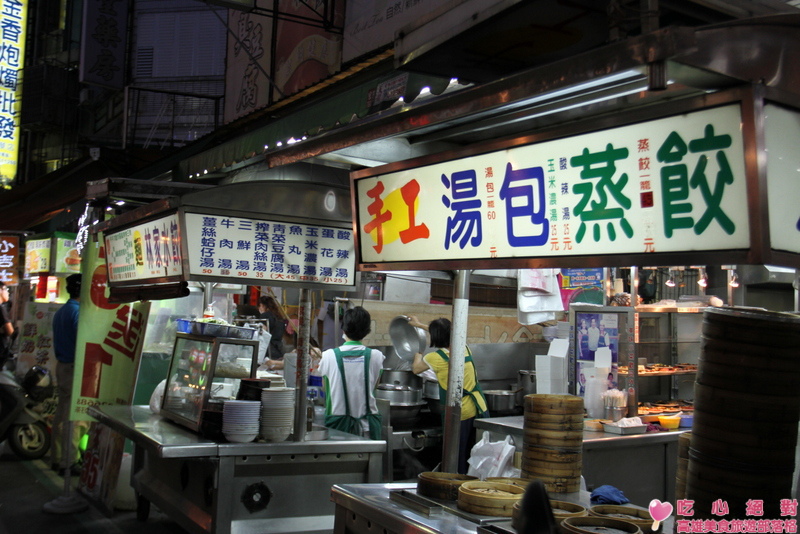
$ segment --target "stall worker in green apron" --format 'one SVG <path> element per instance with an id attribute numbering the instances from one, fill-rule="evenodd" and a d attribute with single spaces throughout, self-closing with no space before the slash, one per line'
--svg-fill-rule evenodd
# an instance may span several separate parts
<path id="1" fill-rule="evenodd" d="M 371 318 L 369 312 L 362 307 L 355 307 L 344 312 L 342 326 L 345 343 L 339 347 L 324 351 L 320 360 L 319 373 L 322 377 L 326 395 L 325 423 L 327 427 L 362 436 L 367 436 L 371 439 L 381 439 L 381 418 L 373 392 L 379 380 L 385 357 L 381 351 L 364 346 L 361 340 L 369 334 Z"/>
<path id="2" fill-rule="evenodd" d="M 423 377 L 432 370 L 439 385 L 440 402 L 443 406 L 446 402 L 449 373 L 449 360 L 451 340 L 451 321 L 445 318 L 436 319 L 427 326 L 419 322 L 416 317 L 410 316 L 409 325 L 427 330 L 430 335 L 431 347 L 436 350 L 430 352 L 423 357 L 421 353 L 416 353 L 412 365 L 412 372 Z M 469 453 L 475 441 L 473 426 L 476 417 L 489 417 L 487 403 L 477 378 L 476 370 L 470 350 L 466 347 L 461 408 L 461 418 L 459 448 L 458 473 L 467 474 Z"/>

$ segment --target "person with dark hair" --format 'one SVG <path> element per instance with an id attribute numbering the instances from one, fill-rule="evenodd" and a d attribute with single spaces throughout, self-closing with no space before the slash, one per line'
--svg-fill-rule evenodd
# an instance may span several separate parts
<path id="1" fill-rule="evenodd" d="M 361 340 L 371 332 L 371 317 L 368 311 L 362 307 L 355 307 L 344 312 L 342 325 L 345 341 L 342 346 L 324 351 L 319 366 L 319 373 L 323 378 L 323 384 L 326 396 L 325 426 L 374 439 L 381 439 L 381 418 L 373 392 L 379 380 L 385 356 L 381 351 L 366 347 Z"/>
<path id="2" fill-rule="evenodd" d="M 281 309 L 274 297 L 266 295 L 259 297 L 258 310 L 260 313 L 257 318 L 268 321 L 265 325 L 271 337 L 267 354 L 267 359 L 276 360 L 282 359 L 285 351 L 283 341 L 283 337 L 286 327 Z"/>
<path id="3" fill-rule="evenodd" d="M 466 347 L 463 382 L 463 393 L 461 403 L 461 421 L 459 439 L 458 473 L 467 474 L 469 453 L 475 442 L 473 430 L 474 421 L 476 417 L 488 417 L 488 407 L 485 397 L 478 381 L 476 370 L 469 347 Z M 437 349 L 424 356 L 420 353 L 415 353 L 412 365 L 412 370 L 415 374 L 422 375 L 430 370 L 434 372 L 439 386 L 440 402 L 443 406 L 446 402 L 449 374 L 449 359 L 451 343 L 451 321 L 445 318 L 436 319 L 426 326 L 412 315 L 409 319 L 409 325 L 429 331 L 431 348 Z"/>
<path id="4" fill-rule="evenodd" d="M 9 292 L 9 288 L 4 282 L 0 281 L 0 370 L 2 370 L 7 362 L 12 356 L 12 345 L 15 333 L 15 329 L 11 321 L 8 309 L 8 305 L 10 297 Z"/>
<path id="5" fill-rule="evenodd" d="M 53 423 L 53 439 L 52 468 L 64 477 L 68 469 L 72 475 L 80 475 L 79 462 L 80 457 L 78 447 L 79 437 L 74 434 L 67 439 L 66 435 L 71 427 L 69 418 L 74 374 L 79 314 L 79 305 L 82 281 L 81 274 L 73 274 L 66 278 L 66 289 L 70 299 L 53 315 L 53 342 L 55 355 L 57 360 L 56 371 L 58 401 Z M 69 459 L 63 446 L 69 438 L 72 438 Z"/>

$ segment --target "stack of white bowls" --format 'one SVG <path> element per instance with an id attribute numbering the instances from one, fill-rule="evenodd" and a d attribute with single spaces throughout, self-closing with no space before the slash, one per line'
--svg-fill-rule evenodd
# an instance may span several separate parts
<path id="1" fill-rule="evenodd" d="M 261 405 L 260 401 L 233 400 L 225 400 L 223 406 L 223 418 L 222 431 L 227 440 L 231 442 L 244 443 L 251 442 L 258 436 L 259 430 L 259 418 Z"/>
<path id="2" fill-rule="evenodd" d="M 295 389 L 286 387 L 275 387 L 271 386 L 262 390 L 260 434 L 265 441 L 270 442 L 284 441 L 291 435 L 293 428 L 295 393 Z"/>

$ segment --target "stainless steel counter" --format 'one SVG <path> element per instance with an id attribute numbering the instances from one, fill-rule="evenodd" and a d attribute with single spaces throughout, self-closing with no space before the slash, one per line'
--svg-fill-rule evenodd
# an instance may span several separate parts
<path id="1" fill-rule="evenodd" d="M 582 473 L 588 490 L 607 484 L 617 487 L 635 504 L 646 507 L 652 499 L 674 502 L 678 435 L 691 429 L 681 429 L 673 431 L 628 435 L 621 435 L 602 432 L 583 431 L 583 464 Z M 502 440 L 509 434 L 518 450 L 523 451 L 523 432 L 524 416 L 476 419 L 475 426 L 479 439 L 482 431 L 489 431 L 492 441 Z"/>
<path id="2" fill-rule="evenodd" d="M 415 494 L 417 484 L 401 483 L 393 484 L 378 484 L 334 485 L 331 491 L 331 497 L 336 507 L 335 534 L 365 534 L 369 532 L 380 532 L 386 534 L 413 534 L 452 533 L 475 534 L 478 526 L 490 524 L 504 528 L 513 533 L 509 518 L 481 516 L 469 518 L 469 514 L 454 513 L 454 506 L 443 506 L 439 509 L 426 510 L 414 509 L 391 497 L 393 492 L 407 492 Z"/>
<path id="3" fill-rule="evenodd" d="M 330 488 L 335 484 L 377 483 L 382 481 L 382 464 L 387 445 L 385 441 L 366 439 L 330 429 L 328 440 L 321 441 L 262 443 L 217 443 L 152 413 L 147 406 L 91 407 L 88 413 L 102 423 L 120 433 L 135 444 L 131 483 L 137 494 L 137 511 L 140 519 L 146 519 L 151 501 L 189 532 L 224 534 L 258 532 L 332 532 L 334 523 L 334 506 L 330 499 Z"/>

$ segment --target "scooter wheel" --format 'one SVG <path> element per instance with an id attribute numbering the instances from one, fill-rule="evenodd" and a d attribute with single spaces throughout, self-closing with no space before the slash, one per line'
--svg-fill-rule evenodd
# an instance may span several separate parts
<path id="1" fill-rule="evenodd" d="M 49 450 L 51 445 L 51 436 L 45 424 L 37 421 L 33 423 L 17 425 L 13 425 L 9 430 L 8 437 L 8 442 L 9 446 L 14 453 L 21 458 L 28 460 L 34 460 L 42 458 Z"/>

